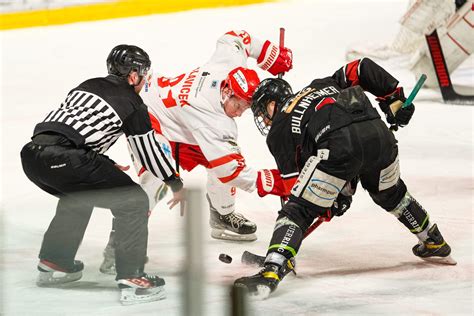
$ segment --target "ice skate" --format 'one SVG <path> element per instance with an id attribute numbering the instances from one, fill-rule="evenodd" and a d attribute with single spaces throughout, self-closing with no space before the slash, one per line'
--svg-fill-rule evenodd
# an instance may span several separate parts
<path id="1" fill-rule="evenodd" d="M 414 254 L 424 260 L 429 262 L 445 264 L 451 265 L 455 265 L 458 263 L 450 256 L 451 248 L 445 241 L 438 229 L 436 223 L 428 230 L 428 238 L 425 242 L 421 242 L 412 248 Z"/>
<path id="2" fill-rule="evenodd" d="M 235 212 L 225 215 L 221 215 L 216 211 L 211 208 L 210 221 L 210 225 L 212 229 L 211 233 L 211 237 L 218 239 L 238 241 L 253 241 L 257 239 L 255 232 L 257 228 L 255 223 L 252 222 L 245 218 L 242 214 Z"/>
<path id="3" fill-rule="evenodd" d="M 245 287 L 250 295 L 254 298 L 259 299 L 265 299 L 269 297 L 270 293 L 274 292 L 282 279 L 289 273 L 294 270 L 294 259 L 292 258 L 291 260 L 287 260 L 287 264 L 283 267 L 279 267 L 278 265 L 267 263 L 261 271 L 254 275 L 237 279 L 234 283 L 234 286 L 238 286 Z"/>
<path id="4" fill-rule="evenodd" d="M 74 261 L 73 267 L 69 268 L 63 268 L 49 261 L 42 259 L 38 265 L 39 275 L 36 282 L 37 286 L 42 287 L 54 286 L 57 285 L 72 282 L 81 279 L 84 265 L 81 261 Z"/>
<path id="5" fill-rule="evenodd" d="M 150 302 L 160 300 L 166 298 L 164 287 L 165 283 L 164 279 L 157 276 L 144 274 L 141 277 L 120 279 L 117 282 L 119 287 L 121 291 L 121 295 L 120 302 L 124 305 L 129 305 Z"/>

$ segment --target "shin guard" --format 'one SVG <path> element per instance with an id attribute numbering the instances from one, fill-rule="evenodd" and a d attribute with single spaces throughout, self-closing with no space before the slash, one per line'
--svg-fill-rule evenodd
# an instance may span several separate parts
<path id="1" fill-rule="evenodd" d="M 389 212 L 399 219 L 398 220 L 414 234 L 422 233 L 429 225 L 429 216 L 424 208 L 407 192 L 397 206 Z"/>
<path id="2" fill-rule="evenodd" d="M 277 220 L 266 258 L 265 263 L 273 263 L 279 266 L 283 266 L 285 262 L 295 256 L 301 244 L 303 237 L 303 231 L 297 224 L 285 216 Z"/>

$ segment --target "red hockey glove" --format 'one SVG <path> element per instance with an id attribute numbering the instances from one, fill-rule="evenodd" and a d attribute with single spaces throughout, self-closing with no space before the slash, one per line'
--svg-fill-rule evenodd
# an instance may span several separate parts
<path id="1" fill-rule="evenodd" d="M 277 75 L 280 73 L 289 71 L 292 67 L 292 51 L 288 48 L 282 47 L 280 48 L 267 40 L 264 44 L 260 55 L 257 60 L 257 64 L 260 68 L 264 70 L 268 70 L 272 75 Z"/>
<path id="2" fill-rule="evenodd" d="M 258 171 L 257 181 L 256 183 L 258 194 L 261 198 L 269 194 L 280 196 L 285 196 L 285 190 L 282 179 L 278 170 L 274 169 L 263 169 Z"/>

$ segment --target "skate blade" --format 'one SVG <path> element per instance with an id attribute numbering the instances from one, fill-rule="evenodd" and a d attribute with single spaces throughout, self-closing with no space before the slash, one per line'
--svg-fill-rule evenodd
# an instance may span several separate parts
<path id="1" fill-rule="evenodd" d="M 40 272 L 40 273 L 35 284 L 39 287 L 49 287 L 72 282 L 76 281 L 82 278 L 82 271 L 77 272 L 73 273 L 66 273 L 60 272 L 54 271 L 56 272 Z"/>
<path id="2" fill-rule="evenodd" d="M 254 300 L 263 300 L 267 299 L 270 295 L 271 291 L 269 287 L 264 285 L 257 285 L 256 287 L 256 291 L 250 294 L 250 297 Z"/>
<path id="3" fill-rule="evenodd" d="M 166 293 L 163 286 L 147 289 L 126 288 L 121 290 L 121 296 L 120 301 L 122 305 L 131 305 L 151 302 L 161 300 L 166 298 Z"/>
<path id="4" fill-rule="evenodd" d="M 239 234 L 223 229 L 217 229 L 213 228 L 211 231 L 211 237 L 215 239 L 225 240 L 238 241 L 244 241 L 248 242 L 257 240 L 257 238 L 256 234 L 252 233 L 253 234 Z"/>
<path id="5" fill-rule="evenodd" d="M 446 257 L 432 257 L 420 258 L 423 259 L 425 261 L 432 263 L 450 265 L 455 265 L 458 263 L 449 255 Z"/>

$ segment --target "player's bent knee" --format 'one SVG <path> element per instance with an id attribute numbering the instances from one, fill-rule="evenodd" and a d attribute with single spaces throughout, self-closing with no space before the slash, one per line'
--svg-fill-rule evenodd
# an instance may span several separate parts
<path id="1" fill-rule="evenodd" d="M 400 178 L 397 183 L 393 186 L 387 189 L 375 193 L 373 192 L 369 192 L 371 197 L 376 204 L 380 206 L 387 211 L 391 211 L 398 205 L 405 195 L 407 191 L 407 188 L 404 182 Z"/>
<path id="2" fill-rule="evenodd" d="M 279 214 L 278 220 L 284 217 L 288 218 L 290 220 L 295 223 L 299 227 L 300 227 L 302 231 L 306 231 L 316 217 L 321 215 L 311 210 L 305 206 L 301 204 L 292 201 L 288 201 L 283 207 Z"/>

